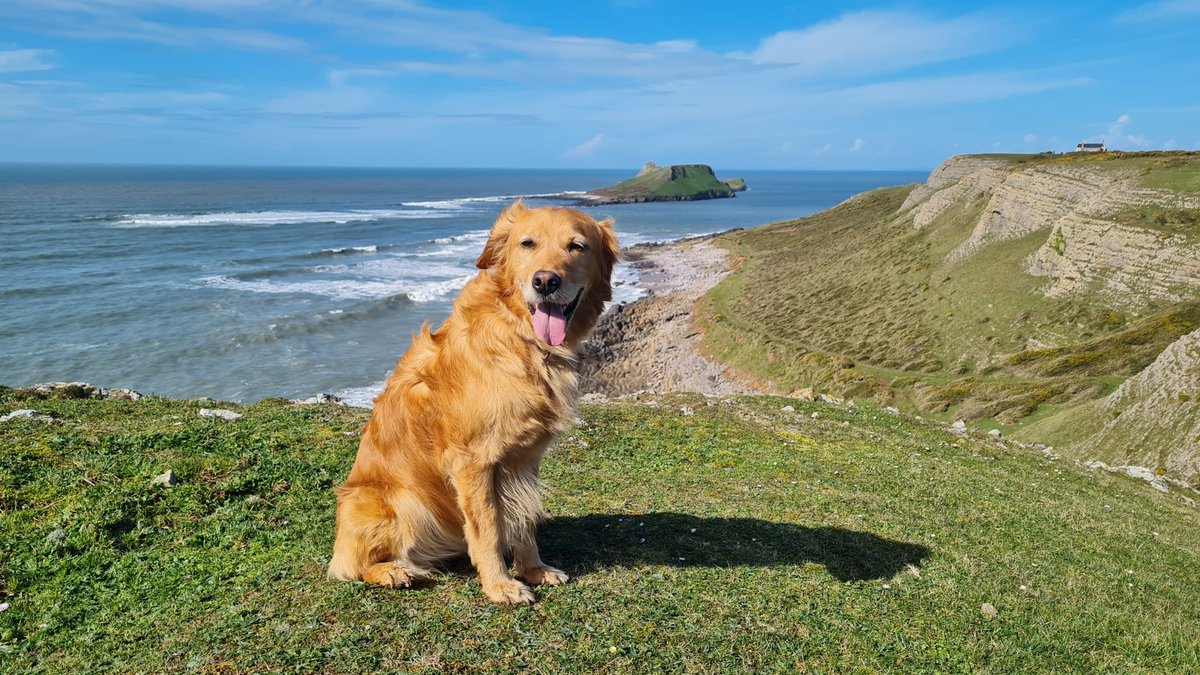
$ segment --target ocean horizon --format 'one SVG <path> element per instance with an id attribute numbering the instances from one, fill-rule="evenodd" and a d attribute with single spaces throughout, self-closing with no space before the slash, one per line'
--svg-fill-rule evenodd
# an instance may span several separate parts
<path id="1" fill-rule="evenodd" d="M 628 178 L 629 170 L 485 169 L 53 164 L 0 164 L 0 294 L 5 312 L 0 328 L 0 385 L 23 386 L 50 381 L 81 381 L 177 398 L 208 397 L 245 403 L 271 397 L 301 398 L 329 391 L 360 405 L 368 405 L 422 323 L 440 324 L 461 287 L 477 272 L 473 264 L 499 211 L 520 196 L 534 206 L 564 203 L 544 196 L 583 192 Z M 613 217 L 622 245 L 670 240 L 812 215 L 871 188 L 924 181 L 927 171 L 718 171 L 720 178 L 745 177 L 750 189 L 734 199 L 581 207 L 595 218 Z M 618 268 L 614 302 L 630 302 L 641 293 L 631 268 Z"/>

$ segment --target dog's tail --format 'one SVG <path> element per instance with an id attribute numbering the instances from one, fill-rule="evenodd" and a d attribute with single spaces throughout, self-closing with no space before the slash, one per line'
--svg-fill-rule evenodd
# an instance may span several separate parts
<path id="1" fill-rule="evenodd" d="M 355 512 L 360 510 L 353 496 L 355 489 L 343 485 L 336 488 L 338 502 L 336 518 L 336 531 L 333 555 L 328 566 L 327 577 L 332 580 L 352 581 L 361 579 L 363 572 L 375 562 L 373 547 L 370 538 L 362 536 L 360 520 L 362 514 Z"/>

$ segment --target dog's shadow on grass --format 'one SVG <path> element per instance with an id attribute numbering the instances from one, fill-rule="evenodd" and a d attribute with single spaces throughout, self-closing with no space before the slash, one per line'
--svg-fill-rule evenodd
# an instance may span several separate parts
<path id="1" fill-rule="evenodd" d="M 801 565 L 812 563 L 822 566 L 839 581 L 860 581 L 890 578 L 910 565 L 919 567 L 932 551 L 923 545 L 886 539 L 867 532 L 827 527 L 812 528 L 745 518 L 707 518 L 675 513 L 651 513 L 639 516 L 598 514 L 579 517 L 557 517 L 541 525 L 538 538 L 544 559 L 551 565 L 563 565 L 567 573 L 578 576 L 606 568 L 657 565 L 676 567 L 716 567 Z"/>

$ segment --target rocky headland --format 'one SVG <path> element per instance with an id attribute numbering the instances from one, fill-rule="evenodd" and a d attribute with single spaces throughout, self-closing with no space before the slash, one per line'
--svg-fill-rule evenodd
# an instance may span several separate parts
<path id="1" fill-rule="evenodd" d="M 718 179 L 710 166 L 701 164 L 677 165 L 661 167 L 649 161 L 635 177 L 610 187 L 591 190 L 577 201 L 584 205 L 600 205 L 668 201 L 687 201 L 734 197 L 734 192 L 746 190 L 745 180 L 738 178 L 723 181 Z"/>

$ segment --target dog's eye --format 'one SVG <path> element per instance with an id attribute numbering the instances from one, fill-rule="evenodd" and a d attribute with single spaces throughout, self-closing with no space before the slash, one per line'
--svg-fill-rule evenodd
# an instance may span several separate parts
<path id="1" fill-rule="evenodd" d="M 522 240 L 520 244 L 523 248 L 530 249 L 536 248 L 536 244 L 533 240 L 529 239 L 524 239 L 526 240 Z"/>
<path id="2" fill-rule="evenodd" d="M 573 241 L 568 245 L 568 250 L 573 251 L 582 251 L 586 249 L 586 245 L 581 242 Z"/>

